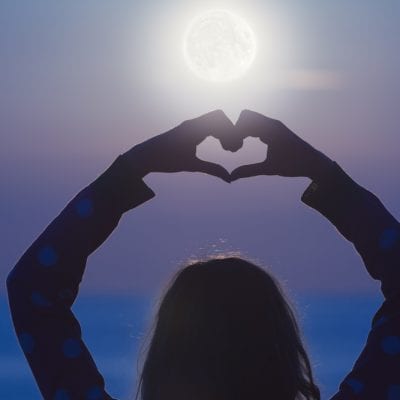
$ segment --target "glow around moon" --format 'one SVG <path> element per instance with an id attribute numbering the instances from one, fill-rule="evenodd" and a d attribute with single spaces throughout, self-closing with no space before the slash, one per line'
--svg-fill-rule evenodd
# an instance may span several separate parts
<path id="1" fill-rule="evenodd" d="M 194 19 L 187 30 L 184 40 L 184 53 L 185 59 L 190 69 L 200 78 L 210 81 L 218 82 L 231 81 L 242 77 L 246 72 L 254 61 L 256 53 L 256 41 L 255 34 L 245 20 L 234 14 L 229 11 L 223 10 L 213 10 L 205 13 Z"/>

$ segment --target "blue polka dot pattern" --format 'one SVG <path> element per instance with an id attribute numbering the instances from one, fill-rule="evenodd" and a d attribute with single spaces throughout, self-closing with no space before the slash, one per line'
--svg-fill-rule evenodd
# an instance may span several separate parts
<path id="1" fill-rule="evenodd" d="M 54 398 L 54 400 L 70 400 L 70 398 L 66 390 L 62 389 L 60 389 L 56 391 Z"/>
<path id="2" fill-rule="evenodd" d="M 31 300 L 34 305 L 40 307 L 50 307 L 51 305 L 51 304 L 43 295 L 38 292 L 33 292 L 31 295 Z"/>
<path id="3" fill-rule="evenodd" d="M 387 400 L 400 400 L 400 385 L 392 385 L 388 387 Z"/>
<path id="4" fill-rule="evenodd" d="M 87 391 L 86 400 L 103 400 L 104 398 L 103 394 L 103 390 L 99 387 L 98 386 L 94 386 Z"/>
<path id="5" fill-rule="evenodd" d="M 38 260 L 42 266 L 48 267 L 53 266 L 55 265 L 58 259 L 57 253 L 55 251 L 51 246 L 45 246 L 40 249 L 38 253 Z"/>
<path id="6" fill-rule="evenodd" d="M 400 354 L 400 337 L 394 336 L 387 336 L 382 340 L 381 345 L 384 352 L 391 355 L 395 355 Z"/>
<path id="7" fill-rule="evenodd" d="M 360 394 L 362 391 L 364 387 L 364 384 L 361 382 L 355 379 L 350 378 L 346 380 L 346 384 L 351 387 L 352 391 L 356 394 Z"/>
<path id="8" fill-rule="evenodd" d="M 70 338 L 70 339 L 65 340 L 63 344 L 63 351 L 64 355 L 68 358 L 75 358 L 79 357 L 82 352 L 81 344 L 78 340 Z"/>
<path id="9" fill-rule="evenodd" d="M 24 352 L 24 353 L 29 354 L 33 353 L 35 343 L 33 337 L 28 333 L 21 333 L 18 337 L 21 347 Z"/>
<path id="10" fill-rule="evenodd" d="M 397 242 L 399 241 L 400 237 L 400 232 L 398 229 L 394 228 L 391 228 L 384 230 L 381 236 L 379 241 L 379 245 L 382 250 L 388 250 L 394 247 Z"/>
<path id="11" fill-rule="evenodd" d="M 130 176 L 126 168 L 126 162 L 122 156 L 110 168 L 74 198 L 35 241 L 17 263 L 13 270 L 18 276 L 7 281 L 7 286 L 12 317 L 20 342 L 38 385 L 47 400 L 88 400 L 111 399 L 104 390 L 104 381 L 80 336 L 81 328 L 71 309 L 72 303 L 78 293 L 88 258 L 113 232 L 124 212 L 136 207 L 154 196 L 154 192 L 147 187 L 139 177 Z M 121 194 L 120 199 L 113 199 L 112 193 L 120 193 L 127 180 L 131 186 L 129 190 Z M 51 308 L 39 308 L 49 304 Z"/>
<path id="12" fill-rule="evenodd" d="M 75 205 L 75 208 L 78 215 L 83 218 L 87 218 L 91 216 L 92 215 L 94 210 L 92 201 L 91 200 L 87 198 L 82 198 L 84 199 L 80 199 Z"/>

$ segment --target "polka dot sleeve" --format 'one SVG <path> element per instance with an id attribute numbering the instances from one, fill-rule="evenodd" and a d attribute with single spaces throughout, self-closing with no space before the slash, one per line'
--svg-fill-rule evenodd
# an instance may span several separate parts
<path id="1" fill-rule="evenodd" d="M 337 164 L 333 163 L 332 168 L 320 182 L 313 182 L 303 194 L 302 201 L 322 214 L 330 220 L 344 237 L 354 244 L 372 278 L 380 281 L 385 300 L 373 319 L 367 341 L 363 350 L 350 372 L 340 385 L 339 391 L 331 400 L 400 400 L 400 225 L 386 209 L 375 195 L 355 183 Z"/>
<path id="2" fill-rule="evenodd" d="M 126 165 L 123 156 L 119 156 L 108 170 L 75 197 L 28 249 L 8 276 L 7 283 L 11 313 L 19 342 L 32 370 L 44 399 L 59 400 L 99 400 L 112 399 L 105 391 L 104 381 L 82 339 L 80 326 L 70 309 L 78 293 L 78 288 L 85 268 L 87 257 L 107 239 L 117 225 L 123 213 L 153 197 L 154 193 L 138 178 L 133 177 Z"/>

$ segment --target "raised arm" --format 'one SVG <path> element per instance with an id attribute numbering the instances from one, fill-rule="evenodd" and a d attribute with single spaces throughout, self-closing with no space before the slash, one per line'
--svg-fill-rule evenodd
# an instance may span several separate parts
<path id="1" fill-rule="evenodd" d="M 237 125 L 243 136 L 257 136 L 268 145 L 268 156 L 263 163 L 240 167 L 232 173 L 233 180 L 245 177 L 257 175 L 305 176 L 314 180 L 303 195 L 302 201 L 315 209 L 331 221 L 343 236 L 353 244 L 361 256 L 370 275 L 375 279 L 380 280 L 385 301 L 374 317 L 366 346 L 351 371 L 341 384 L 339 391 L 332 400 L 356 399 L 369 400 L 394 400 L 400 398 L 400 225 L 374 195 L 357 184 L 334 162 L 302 140 L 280 122 L 246 110 L 241 116 Z"/>
<path id="2" fill-rule="evenodd" d="M 123 212 L 140 204 L 153 197 L 154 193 L 137 177 L 131 174 L 123 157 L 119 157 L 108 170 L 75 197 L 34 242 L 25 253 L 8 276 L 7 283 L 10 307 L 17 336 L 42 394 L 45 399 L 58 399 L 111 398 L 104 390 L 104 382 L 88 350 L 82 340 L 80 326 L 70 309 L 78 293 L 78 289 L 85 267 L 87 258 L 111 233 L 117 225 Z"/>
<path id="3" fill-rule="evenodd" d="M 381 281 L 381 288 L 386 300 L 374 316 L 366 345 L 351 371 L 341 384 L 339 391 L 332 399 L 339 400 L 353 398 L 366 400 L 379 399 L 393 400 L 400 397 L 400 239 L 400 225 L 384 207 L 377 197 L 354 182 L 335 162 L 319 182 L 313 182 L 303 195 L 302 201 L 318 211 L 330 220 L 346 239 L 352 242 L 362 258 L 369 273 L 373 278 Z"/>
<path id="4" fill-rule="evenodd" d="M 10 307 L 17 336 L 44 398 L 53 400 L 112 399 L 105 391 L 104 381 L 82 339 L 80 326 L 71 310 L 85 269 L 87 257 L 101 245 L 116 227 L 123 213 L 152 198 L 155 194 L 142 182 L 142 177 L 152 172 L 200 171 L 229 180 L 229 174 L 220 166 L 199 160 L 195 157 L 196 145 L 209 135 L 213 135 L 221 139 L 228 149 L 239 145 L 227 135 L 233 126 L 222 112 L 217 111 L 184 123 L 168 132 L 142 143 L 116 159 L 109 169 L 75 197 L 34 242 L 25 253 L 8 276 L 7 283 Z"/>

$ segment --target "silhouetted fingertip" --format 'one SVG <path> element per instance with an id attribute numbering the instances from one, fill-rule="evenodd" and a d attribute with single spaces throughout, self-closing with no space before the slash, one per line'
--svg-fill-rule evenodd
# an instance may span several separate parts
<path id="1" fill-rule="evenodd" d="M 232 182 L 237 180 L 240 179 L 241 179 L 241 177 L 239 173 L 235 170 L 231 172 L 230 177 Z"/>
<path id="2" fill-rule="evenodd" d="M 224 173 L 220 175 L 220 178 L 226 182 L 229 183 L 231 182 L 231 177 L 230 173 L 228 173 L 227 171 L 225 172 Z"/>
<path id="3" fill-rule="evenodd" d="M 234 152 L 238 151 L 241 148 L 236 145 L 228 143 L 223 143 L 221 140 L 221 145 L 222 147 L 225 151 Z"/>
<path id="4" fill-rule="evenodd" d="M 239 116 L 236 122 L 236 126 L 240 125 L 241 121 L 245 120 L 249 118 L 256 113 L 248 109 L 245 109 L 241 111 Z"/>
<path id="5" fill-rule="evenodd" d="M 204 128 L 208 129 L 210 123 L 212 124 L 216 124 L 216 123 L 220 124 L 220 121 L 227 121 L 228 119 L 223 110 L 218 109 L 207 113 L 200 116 L 191 120 L 185 121 L 190 123 L 191 124 L 201 124 Z M 208 125 L 203 125 L 206 124 Z"/>
<path id="6" fill-rule="evenodd" d="M 228 138 L 225 140 L 220 140 L 222 146 L 224 150 L 232 152 L 235 152 L 239 150 L 243 147 L 243 138 L 234 138 L 230 137 L 232 138 Z"/>
<path id="7" fill-rule="evenodd" d="M 232 172 L 231 176 L 241 178 L 245 178 L 257 176 L 265 174 L 264 170 L 265 166 L 264 163 L 259 163 L 255 164 L 252 164 L 246 165 L 239 167 L 235 170 Z"/>
<path id="8" fill-rule="evenodd" d="M 221 119 L 228 119 L 225 113 L 222 109 L 218 109 L 213 111 L 205 115 L 216 117 L 214 118 Z"/>
<path id="9" fill-rule="evenodd" d="M 252 111 L 248 109 L 243 109 L 240 113 L 239 118 L 237 119 L 239 119 L 247 115 L 248 114 L 252 113 Z"/>
<path id="10" fill-rule="evenodd" d="M 203 171 L 197 171 L 211 176 L 218 178 L 222 180 L 227 183 L 231 183 L 231 178 L 229 174 L 228 175 L 219 173 L 220 172 L 212 171 L 207 171 L 201 170 Z"/>
<path id="11" fill-rule="evenodd" d="M 269 126 L 280 123 L 280 121 L 266 116 L 263 114 L 254 111 L 248 110 L 247 109 L 242 111 L 236 123 L 236 127 L 241 128 L 241 127 L 245 127 L 249 128 L 251 126 L 256 127 L 262 125 L 269 122 Z"/>
<path id="12" fill-rule="evenodd" d="M 196 165 L 198 173 L 199 172 L 207 173 L 208 174 L 230 182 L 231 177 L 229 172 L 219 164 L 212 163 L 198 159 Z"/>
<path id="13" fill-rule="evenodd" d="M 231 179 L 230 175 L 228 176 L 224 174 L 223 175 L 217 174 L 209 174 L 214 176 L 215 176 L 215 177 L 220 179 L 227 183 L 231 183 Z"/>

